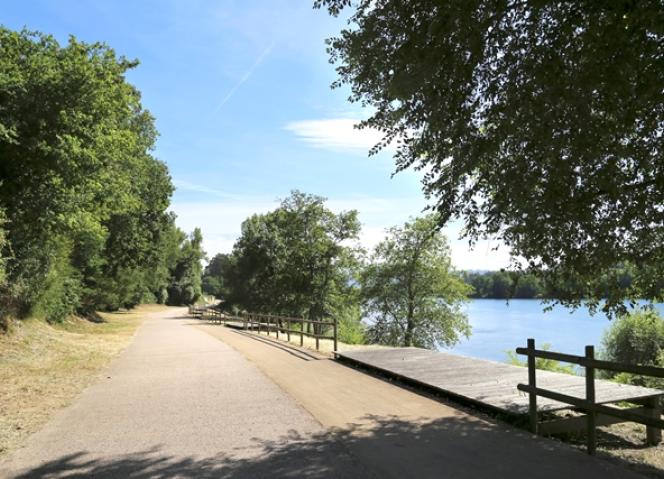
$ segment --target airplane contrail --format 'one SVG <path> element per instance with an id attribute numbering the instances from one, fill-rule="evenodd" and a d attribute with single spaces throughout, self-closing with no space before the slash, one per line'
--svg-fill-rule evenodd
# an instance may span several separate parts
<path id="1" fill-rule="evenodd" d="M 217 107 L 213 110 L 212 115 L 216 114 L 231 98 L 235 93 L 251 76 L 255 70 L 263 61 L 273 48 L 276 42 L 272 42 L 258 57 L 254 63 L 245 73 L 242 77 L 231 89 L 222 100 Z"/>

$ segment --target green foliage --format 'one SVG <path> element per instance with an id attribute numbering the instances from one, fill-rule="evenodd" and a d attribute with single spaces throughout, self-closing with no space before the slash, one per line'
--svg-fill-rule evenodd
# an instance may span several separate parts
<path id="1" fill-rule="evenodd" d="M 183 243 L 173 271 L 170 285 L 168 288 L 168 304 L 177 305 L 190 305 L 196 303 L 202 295 L 202 286 L 201 282 L 202 268 L 202 262 L 205 257 L 205 253 L 202 248 L 202 235 L 200 229 L 196 228 L 190 236 Z"/>
<path id="2" fill-rule="evenodd" d="M 602 340 L 601 358 L 621 363 L 664 367 L 664 319 L 656 310 L 649 308 L 642 308 L 616 319 L 606 331 Z M 625 373 L 615 374 L 605 370 L 604 375 L 620 382 L 659 388 L 664 387 L 664 379 L 652 378 Z"/>
<path id="3" fill-rule="evenodd" d="M 450 262 L 450 251 L 446 238 L 436 230 L 438 218 L 433 214 L 407 223 L 402 227 L 391 228 L 386 239 L 376 246 L 370 263 L 363 272 L 361 278 L 363 308 L 365 315 L 373 321 L 367 332 L 368 341 L 397 346 L 413 346 L 435 348 L 437 344 L 449 346 L 458 342 L 461 336 L 469 337 L 471 330 L 467 317 L 460 309 L 471 289 L 454 272 Z"/>
<path id="4" fill-rule="evenodd" d="M 524 299 L 541 298 L 544 294 L 544 290 L 536 276 L 532 274 L 527 274 L 517 271 L 504 271 L 473 272 L 466 271 L 461 273 L 461 278 L 474 289 L 469 296 L 476 298 L 507 299 L 513 298 L 516 299 Z"/>
<path id="5" fill-rule="evenodd" d="M 359 318 L 359 307 L 357 316 L 351 316 L 342 314 L 337 316 L 338 322 L 338 341 L 348 344 L 364 344 L 366 341 L 366 328 Z"/>
<path id="6" fill-rule="evenodd" d="M 48 273 L 40 287 L 36 313 L 45 317 L 54 322 L 61 321 L 75 312 L 79 304 L 82 287 L 80 277 L 77 270 L 71 266 L 70 260 L 72 245 L 65 242 L 59 242 L 50 256 L 52 262 L 48 268 Z"/>
<path id="7" fill-rule="evenodd" d="M 372 154 L 395 140 L 397 172 L 411 167 L 424 170 L 424 188 L 443 224 L 454 217 L 464 220 L 464 235 L 472 242 L 484 237 L 499 238 L 509 246 L 514 257 L 525 258 L 529 270 L 538 273 L 550 295 L 571 306 L 584 304 L 610 312 L 625 312 L 625 300 L 646 299 L 662 301 L 664 293 L 664 167 L 660 154 L 664 149 L 662 94 L 664 79 L 664 3 L 658 0 L 631 2 L 540 2 L 468 0 L 437 1 L 359 0 L 353 5 L 348 27 L 328 42 L 331 61 L 337 63 L 338 80 L 333 86 L 350 85 L 352 100 L 372 108 L 375 113 L 360 126 L 375 128 L 385 135 Z M 315 7 L 327 7 L 333 16 L 352 3 L 348 0 L 315 0 Z M 617 269 L 626 264 L 634 266 L 636 274 L 626 288 Z"/>
<path id="8" fill-rule="evenodd" d="M 228 295 L 226 285 L 224 280 L 224 276 L 231 265 L 232 260 L 230 255 L 221 253 L 214 256 L 205 268 L 202 279 L 202 289 L 204 293 L 211 295 L 218 299 L 223 299 Z"/>
<path id="9" fill-rule="evenodd" d="M 347 344 L 364 344 L 366 341 L 366 327 L 362 321 L 361 310 L 359 298 L 360 293 L 359 288 L 349 285 L 332 298 L 332 310 L 338 322 L 338 340 Z"/>
<path id="10" fill-rule="evenodd" d="M 536 369 L 563 373 L 568 374 L 576 375 L 577 373 L 574 365 L 561 363 L 560 361 L 543 358 L 535 358 L 535 365 Z M 515 351 L 506 351 L 508 358 L 508 363 L 518 366 L 527 367 L 527 360 L 523 360 L 517 355 Z M 545 342 L 540 349 L 548 352 L 551 348 L 551 344 Z"/>
<path id="11" fill-rule="evenodd" d="M 6 216 L 4 210 L 0 208 L 0 288 L 6 285 L 6 272 L 7 256 L 8 252 L 6 250 L 8 243 L 7 239 L 6 222 Z"/>
<path id="12" fill-rule="evenodd" d="M 227 307 L 235 306 L 249 311 L 264 312 L 317 319 L 334 316 L 345 307 L 344 301 L 352 301 L 352 295 L 345 295 L 354 277 L 357 265 L 355 250 L 346 243 L 356 239 L 360 228 L 356 211 L 335 214 L 324 206 L 325 198 L 293 191 L 289 197 L 283 200 L 279 208 L 266 214 L 252 216 L 242 223 L 242 234 L 234 246 L 233 252 L 222 272 L 223 282 L 227 290 Z"/>
<path id="13" fill-rule="evenodd" d="M 176 263 L 189 253 L 182 244 L 183 234 L 175 227 L 173 215 L 166 212 L 173 188 L 166 166 L 151 155 L 157 134 L 152 116 L 141 106 L 140 93 L 125 80 L 125 74 L 139 63 L 116 55 L 112 49 L 101 43 L 88 44 L 71 37 L 66 45 L 60 45 L 52 36 L 26 31 L 16 32 L 0 27 L 0 206 L 0 263 L 3 303 L 10 306 L 1 315 L 39 313 L 56 322 L 73 313 L 90 314 L 96 310 L 129 307 L 143 301 L 165 300 L 164 292 L 173 281 L 180 282 L 181 277 L 171 278 Z M 200 269 L 192 266 L 188 272 L 193 296 L 200 293 Z"/>

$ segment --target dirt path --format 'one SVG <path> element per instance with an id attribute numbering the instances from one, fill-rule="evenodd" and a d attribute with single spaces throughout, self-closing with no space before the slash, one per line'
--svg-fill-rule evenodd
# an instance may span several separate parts
<path id="1" fill-rule="evenodd" d="M 259 459 L 263 463 L 277 462 L 306 453 L 323 451 L 341 442 L 370 470 L 379 477 L 402 478 L 406 477 L 469 478 L 566 478 L 620 478 L 624 479 L 642 477 L 623 468 L 585 454 L 562 444 L 541 438 L 534 438 L 528 433 L 491 422 L 349 368 L 328 359 L 314 359 L 291 352 L 282 346 L 278 347 L 250 334 L 214 325 L 198 326 L 240 352 L 307 410 L 329 430 L 316 434 L 293 450 L 285 437 L 275 445 L 269 456 Z M 311 477 L 327 477 L 322 473 Z"/>
<path id="2" fill-rule="evenodd" d="M 26 446 L 0 463 L 0 477 L 150 478 L 155 477 L 262 477 L 287 476 L 286 471 L 295 471 L 293 478 L 313 467 L 316 475 L 327 472 L 337 477 L 360 477 L 368 475 L 366 469 L 336 443 L 323 449 L 265 461 L 274 445 L 288 437 L 293 451 L 298 450 L 298 443 L 306 443 L 325 433 L 323 426 L 234 349 L 192 326 L 189 320 L 173 319 L 185 310 L 173 308 L 165 313 L 155 314 L 141 326 L 132 344 L 114 361 L 101 380 L 89 388 L 69 407 L 62 411 L 40 431 L 29 439 Z M 335 464 L 326 470 L 325 464 Z"/>

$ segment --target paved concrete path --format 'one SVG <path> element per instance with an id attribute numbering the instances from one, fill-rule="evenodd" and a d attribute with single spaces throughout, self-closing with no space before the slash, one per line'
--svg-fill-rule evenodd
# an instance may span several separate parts
<path id="1" fill-rule="evenodd" d="M 172 309 L 168 313 L 155 315 L 141 326 L 134 340 L 96 384 L 86 390 L 74 404 L 57 415 L 44 429 L 31 437 L 27 445 L 0 465 L 0 477 L 37 478 L 232 478 L 336 478 L 353 477 L 462 479 L 467 478 L 578 478 L 633 479 L 640 476 L 562 445 L 483 419 L 328 360 L 315 359 L 219 326 L 196 326 L 196 321 L 175 318 L 184 310 Z"/>
<path id="2" fill-rule="evenodd" d="M 173 308 L 165 313 L 156 313 L 140 327 L 131 345 L 116 359 L 98 382 L 83 393 L 72 406 L 62 411 L 39 432 L 30 438 L 26 446 L 0 464 L 0 477 L 37 478 L 139 478 L 274 477 L 276 471 L 283 477 L 303 477 L 314 467 L 312 477 L 363 477 L 371 474 L 337 443 L 317 451 L 309 449 L 297 455 L 298 446 L 325 432 L 323 427 L 307 412 L 233 348 L 195 328 L 190 320 L 174 319 L 185 310 Z M 287 437 L 293 454 L 275 461 L 265 461 L 275 444 L 282 442 Z"/>
<path id="3" fill-rule="evenodd" d="M 452 404 L 445 404 L 345 366 L 329 359 L 314 359 L 294 353 L 283 343 L 268 342 L 266 337 L 234 330 L 218 325 L 200 325 L 201 329 L 229 344 L 253 362 L 271 379 L 306 409 L 327 429 L 328 433 L 316 434 L 294 451 L 284 439 L 261 461 L 278 463 L 284 458 L 295 457 L 305 451 L 316 452 L 334 447 L 335 443 L 343 443 L 362 464 L 380 478 L 433 478 L 456 479 L 472 478 L 549 479 L 630 479 L 642 477 L 621 466 L 588 455 L 567 445 L 530 434 L 461 410 Z M 324 473 L 312 477 L 327 477 Z"/>

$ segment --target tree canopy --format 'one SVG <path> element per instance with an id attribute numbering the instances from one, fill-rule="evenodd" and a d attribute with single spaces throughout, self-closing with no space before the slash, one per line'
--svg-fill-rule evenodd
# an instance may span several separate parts
<path id="1" fill-rule="evenodd" d="M 356 211 L 343 212 L 336 214 L 324 206 L 325 198 L 294 191 L 275 210 L 266 214 L 254 215 L 243 222 L 241 236 L 235 244 L 225 279 L 225 285 L 229 288 L 227 300 L 229 304 L 255 312 L 266 312 L 318 319 L 331 315 L 352 299 L 344 294 L 350 286 L 357 263 L 353 253 L 353 247 L 347 243 L 356 239 L 360 228 Z"/>
<path id="2" fill-rule="evenodd" d="M 364 269 L 361 279 L 363 314 L 372 322 L 366 334 L 370 341 L 397 346 L 412 346 L 434 348 L 438 345 L 452 346 L 463 336 L 468 337 L 471 331 L 468 319 L 460 308 L 471 288 L 464 283 L 451 266 L 449 246 L 445 237 L 435 230 L 438 219 L 434 214 L 407 223 L 402 227 L 394 227 L 388 230 L 388 237 L 376 246 L 370 264 Z"/>
<path id="3" fill-rule="evenodd" d="M 204 269 L 202 279 L 202 291 L 207 294 L 211 295 L 218 299 L 225 299 L 228 294 L 228 286 L 227 286 L 224 278 L 231 265 L 231 255 L 228 254 L 218 253 L 211 259 Z"/>
<path id="4" fill-rule="evenodd" d="M 663 147 L 664 107 L 661 87 L 664 83 L 664 4 L 658 0 L 615 2 L 567 1 L 557 2 L 474 0 L 435 1 L 357 0 L 347 28 L 328 42 L 332 61 L 337 63 L 339 77 L 334 86 L 350 85 L 352 100 L 372 108 L 373 114 L 360 125 L 379 129 L 386 136 L 371 152 L 375 153 L 391 141 L 397 142 L 396 171 L 412 167 L 424 171 L 424 189 L 443 224 L 453 218 L 463 219 L 465 235 L 471 243 L 482 237 L 501 238 L 516 258 L 525 258 L 525 268 L 538 273 L 551 295 L 572 306 L 587 298 L 594 309 L 600 296 L 606 296 L 605 311 L 622 311 L 624 299 L 645 298 L 662 301 L 664 269 L 664 175 Z M 333 16 L 352 3 L 348 0 L 316 0 L 315 7 L 326 7 Z M 619 286 L 619 273 L 625 267 L 634 267 L 637 273 L 628 289 Z"/>
<path id="5" fill-rule="evenodd" d="M 174 223 L 174 216 L 167 212 L 173 187 L 166 165 L 152 155 L 157 134 L 152 115 L 142 106 L 139 91 L 125 80 L 125 74 L 139 63 L 117 55 L 112 48 L 100 43 L 87 44 L 71 37 L 66 45 L 61 45 L 51 36 L 29 31 L 15 32 L 0 26 L 0 201 L 0 256 L 4 279 L 1 285 L 3 314 L 24 315 L 35 312 L 55 321 L 75 312 L 89 314 L 98 309 L 112 309 L 131 306 L 143 301 L 164 300 L 184 239 Z"/>

